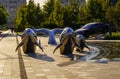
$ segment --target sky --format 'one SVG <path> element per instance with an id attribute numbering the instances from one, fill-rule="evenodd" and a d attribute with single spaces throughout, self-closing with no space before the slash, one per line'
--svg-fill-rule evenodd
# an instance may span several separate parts
<path id="1" fill-rule="evenodd" d="M 35 4 L 39 3 L 41 7 L 43 4 L 44 6 L 44 3 L 48 0 L 34 0 Z M 26 1 L 28 2 L 29 0 Z M 85 0 L 87 1 L 89 0 Z"/>
<path id="2" fill-rule="evenodd" d="M 43 5 L 45 1 L 48 1 L 46 0 L 34 0 L 35 4 L 39 3 L 41 7 Z M 26 1 L 28 2 L 29 0 Z"/>

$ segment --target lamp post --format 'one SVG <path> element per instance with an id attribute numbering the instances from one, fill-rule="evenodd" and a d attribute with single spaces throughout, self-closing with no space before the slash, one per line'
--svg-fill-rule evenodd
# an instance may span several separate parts
<path id="1" fill-rule="evenodd" d="M 112 35 L 112 31 L 111 22 L 109 22 L 109 30 L 110 38 Z M 111 10 L 111 8 L 112 0 L 110 0 L 109 2 L 110 12 Z M 111 14 L 111 12 L 109 13 Z"/>
<path id="2" fill-rule="evenodd" d="M 110 10 L 114 5 L 115 7 L 115 3 L 116 4 L 118 0 L 110 0 L 109 3 Z M 112 35 L 112 26 L 111 25 L 113 24 L 109 23 L 110 24 L 109 27 L 109 31 L 111 37 Z M 111 11 L 110 14 L 112 13 Z"/>

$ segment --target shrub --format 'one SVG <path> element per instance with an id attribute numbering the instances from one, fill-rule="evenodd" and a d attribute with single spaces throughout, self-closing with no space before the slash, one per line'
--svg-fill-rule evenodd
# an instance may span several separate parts
<path id="1" fill-rule="evenodd" d="M 112 36 L 111 36 L 108 34 L 105 35 L 105 39 L 108 40 L 120 40 L 120 32 L 112 32 Z"/>
<path id="2" fill-rule="evenodd" d="M 55 23 L 51 22 L 51 23 L 46 21 L 46 22 L 41 23 L 41 26 L 39 27 L 44 28 L 51 28 L 49 29 L 57 28 L 57 25 Z"/>

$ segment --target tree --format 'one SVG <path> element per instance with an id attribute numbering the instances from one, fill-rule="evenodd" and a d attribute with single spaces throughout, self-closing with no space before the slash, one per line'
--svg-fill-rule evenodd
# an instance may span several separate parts
<path id="1" fill-rule="evenodd" d="M 54 5 L 55 0 L 47 0 L 47 1 L 43 6 L 43 14 L 44 16 L 43 21 L 41 25 L 41 27 L 53 28 L 57 26 L 53 20 L 53 17 Z"/>
<path id="2" fill-rule="evenodd" d="M 36 15 L 35 14 L 36 6 L 34 2 L 34 0 L 29 0 L 29 2 L 27 6 L 27 10 L 25 11 L 27 11 L 26 18 L 27 21 L 29 26 L 35 26 L 36 25 L 35 22 L 36 21 L 35 18 Z"/>
<path id="3" fill-rule="evenodd" d="M 107 11 L 106 12 L 106 17 L 111 24 L 113 24 L 114 28 L 116 28 L 116 30 L 120 30 L 120 14 L 119 16 L 120 10 L 120 0 L 119 0 L 115 6 L 113 6 L 109 7 Z"/>
<path id="4" fill-rule="evenodd" d="M 79 16 L 81 17 L 79 17 L 81 24 L 85 24 L 91 22 L 108 22 L 106 18 L 106 11 L 108 8 L 108 4 L 109 6 L 108 1 L 110 0 L 88 0 L 88 2 L 80 8 Z"/>
<path id="5" fill-rule="evenodd" d="M 97 22 L 102 21 L 103 21 L 103 19 L 104 11 L 102 7 L 102 3 L 101 2 L 103 1 L 99 0 L 89 0 L 87 4 L 86 10 L 87 8 L 87 15 L 89 19 L 90 17 L 92 23 L 93 22 L 95 21 L 96 22 L 99 21 Z"/>
<path id="6" fill-rule="evenodd" d="M 81 24 L 81 26 L 89 22 L 91 20 L 88 19 L 87 12 L 86 5 L 82 5 L 84 6 L 81 6 L 79 14 L 79 20 Z"/>
<path id="7" fill-rule="evenodd" d="M 115 6 L 114 9 L 114 14 L 115 14 L 113 18 L 114 18 L 114 24 L 116 27 L 116 29 L 120 31 L 120 13 L 119 15 L 120 11 L 120 0 L 119 0 Z"/>
<path id="8" fill-rule="evenodd" d="M 79 16 L 78 15 L 80 6 L 79 5 L 77 1 L 75 0 L 71 0 L 70 5 L 64 7 L 64 18 L 63 16 L 64 20 L 64 25 L 67 26 L 74 28 L 75 25 L 73 24 L 76 24 L 78 21 Z M 66 17 L 66 15 L 67 15 L 67 16 Z"/>
<path id="9" fill-rule="evenodd" d="M 16 26 L 19 31 L 23 31 L 26 27 L 33 27 L 34 25 L 35 28 L 39 28 L 42 22 L 43 22 L 43 17 L 44 19 L 43 13 L 38 3 L 37 6 L 35 4 L 33 0 L 30 0 L 28 4 L 29 5 L 24 5 L 19 8 L 17 14 L 16 21 L 15 22 Z"/>
<path id="10" fill-rule="evenodd" d="M 40 25 L 43 21 L 44 16 L 42 11 L 39 5 L 40 4 L 38 4 L 35 10 L 35 14 L 34 17 L 35 15 L 34 22 L 34 26 L 35 28 L 39 28 Z"/>
<path id="11" fill-rule="evenodd" d="M 63 15 L 64 22 L 64 26 L 71 26 L 72 19 L 71 18 L 72 16 L 71 15 L 72 13 L 70 9 L 70 6 L 65 6 L 64 9 L 64 17 Z M 66 15 L 67 15 L 67 16 L 66 17 Z"/>
<path id="12" fill-rule="evenodd" d="M 8 12 L 5 10 L 4 6 L 0 5 L 0 25 L 3 25 L 7 23 L 7 16 L 9 16 Z"/>
<path id="13" fill-rule="evenodd" d="M 53 16 L 52 14 L 53 18 L 53 19 L 56 25 L 60 27 L 63 27 L 63 8 L 61 4 L 58 0 L 56 0 L 54 5 Z"/>
<path id="14" fill-rule="evenodd" d="M 27 7 L 28 6 L 24 5 L 22 6 L 18 9 L 17 16 L 15 20 L 15 24 L 17 32 L 18 31 L 22 31 L 27 27 L 28 23 L 26 20 L 26 16 L 27 12 L 26 13 Z"/>
<path id="15" fill-rule="evenodd" d="M 43 12 L 47 18 L 50 16 L 54 9 L 54 4 L 55 0 L 48 0 L 45 4 L 44 6 L 43 4 Z"/>

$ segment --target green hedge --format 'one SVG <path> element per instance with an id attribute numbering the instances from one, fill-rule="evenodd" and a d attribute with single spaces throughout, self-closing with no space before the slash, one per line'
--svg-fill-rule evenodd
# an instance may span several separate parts
<path id="1" fill-rule="evenodd" d="M 50 28 L 51 29 L 59 27 L 53 22 L 51 22 L 51 23 L 46 21 L 46 22 L 41 23 L 40 27 L 38 28 Z"/>
<path id="2" fill-rule="evenodd" d="M 112 36 L 111 36 L 108 34 L 105 35 L 105 39 L 108 40 L 120 40 L 120 32 L 112 32 Z"/>

